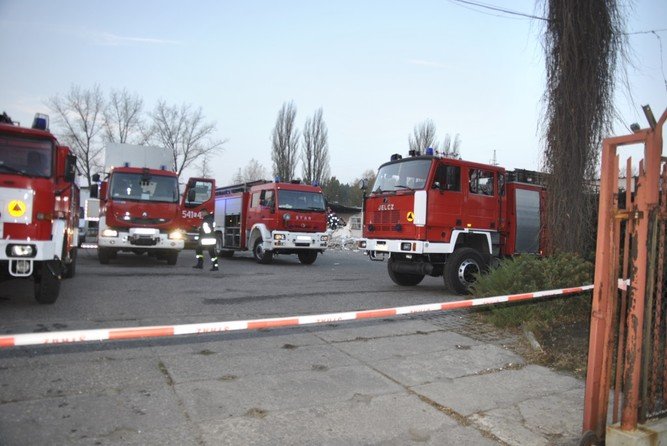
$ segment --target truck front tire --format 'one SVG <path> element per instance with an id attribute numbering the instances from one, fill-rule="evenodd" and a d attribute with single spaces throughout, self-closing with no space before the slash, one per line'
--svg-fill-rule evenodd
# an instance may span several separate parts
<path id="1" fill-rule="evenodd" d="M 114 253 L 112 249 L 108 248 L 98 247 L 98 259 L 100 263 L 105 265 L 109 263 L 110 259 L 114 257 Z"/>
<path id="2" fill-rule="evenodd" d="M 305 250 L 303 251 L 299 251 L 297 255 L 301 264 L 309 265 L 315 262 L 317 258 L 318 252 L 315 250 Z"/>
<path id="3" fill-rule="evenodd" d="M 415 274 L 399 273 L 394 270 L 394 264 L 395 260 L 391 257 L 390 257 L 387 264 L 388 273 L 392 281 L 398 285 L 403 286 L 414 286 L 418 285 L 422 281 L 425 276 L 421 274 Z"/>
<path id="4" fill-rule="evenodd" d="M 486 269 L 486 264 L 481 253 L 475 249 L 466 247 L 457 249 L 448 257 L 445 263 L 443 276 L 445 287 L 461 295 L 469 293 L 470 287 L 476 279 L 476 274 L 479 274 Z"/>
<path id="5" fill-rule="evenodd" d="M 34 293 L 36 301 L 41 304 L 53 304 L 58 298 L 60 287 L 60 279 L 52 274 L 45 261 L 36 265 L 36 270 L 34 273 Z"/>
<path id="6" fill-rule="evenodd" d="M 171 251 L 164 254 L 164 256 L 168 265 L 176 265 L 178 257 L 179 252 L 177 251 Z"/>
<path id="7" fill-rule="evenodd" d="M 263 240 L 259 237 L 255 242 L 253 249 L 253 256 L 258 263 L 263 264 L 268 264 L 272 263 L 273 259 L 273 253 L 268 251 L 264 250 L 263 245 Z"/>

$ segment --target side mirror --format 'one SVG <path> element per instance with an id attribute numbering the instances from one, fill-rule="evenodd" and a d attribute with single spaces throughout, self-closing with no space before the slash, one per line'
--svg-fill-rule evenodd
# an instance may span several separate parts
<path id="1" fill-rule="evenodd" d="M 368 180 L 364 178 L 360 181 L 360 185 L 359 186 L 362 191 L 366 191 L 368 187 Z"/>
<path id="2" fill-rule="evenodd" d="M 446 185 L 438 181 L 435 181 L 432 186 L 433 189 L 437 189 L 441 191 L 445 191 L 446 189 Z"/>
<path id="3" fill-rule="evenodd" d="M 94 173 L 91 178 L 93 182 L 98 183 L 99 183 L 100 179 L 100 174 L 98 173 Z"/>
<path id="4" fill-rule="evenodd" d="M 106 181 L 102 183 L 99 192 L 99 197 L 101 201 L 105 201 L 107 198 L 107 193 L 108 181 L 107 183 Z"/>
<path id="5" fill-rule="evenodd" d="M 187 202 L 194 202 L 196 199 L 196 192 L 194 188 L 190 189 L 189 188 L 187 195 Z"/>
<path id="6" fill-rule="evenodd" d="M 75 180 L 76 172 L 76 165 L 77 159 L 75 155 L 67 155 L 65 162 L 64 178 L 66 182 L 72 182 Z"/>

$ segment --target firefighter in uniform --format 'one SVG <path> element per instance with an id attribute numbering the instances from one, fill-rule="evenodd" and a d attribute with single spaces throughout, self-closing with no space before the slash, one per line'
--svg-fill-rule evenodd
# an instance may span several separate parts
<path id="1" fill-rule="evenodd" d="M 199 269 L 203 268 L 204 259 L 203 250 L 205 246 L 208 250 L 212 264 L 211 271 L 218 271 L 218 260 L 216 250 L 216 240 L 214 230 L 215 226 L 214 215 L 205 209 L 201 211 L 203 217 L 199 229 L 199 238 L 196 250 L 196 254 L 197 264 L 192 268 Z"/>

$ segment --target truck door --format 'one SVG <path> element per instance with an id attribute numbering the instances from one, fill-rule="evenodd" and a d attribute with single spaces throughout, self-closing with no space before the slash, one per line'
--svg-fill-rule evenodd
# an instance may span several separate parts
<path id="1" fill-rule="evenodd" d="M 428 194 L 426 236 L 428 241 L 437 242 L 450 242 L 451 232 L 454 227 L 463 227 L 462 216 L 463 193 L 461 186 L 461 168 L 458 166 L 440 163 L 437 168 L 431 185 Z"/>
<path id="2" fill-rule="evenodd" d="M 181 222 L 180 226 L 189 232 L 196 231 L 200 224 L 202 219 L 201 210 L 206 209 L 213 214 L 214 210 L 214 200 L 215 180 L 202 178 L 193 178 L 189 179 L 182 197 L 181 206 Z"/>
<path id="3" fill-rule="evenodd" d="M 276 224 L 274 223 L 275 215 L 275 193 L 273 189 L 264 189 L 266 190 L 256 191 L 251 194 L 248 212 L 248 216 L 247 220 L 249 229 L 256 224 L 264 224 L 269 231 L 276 229 Z"/>
<path id="4" fill-rule="evenodd" d="M 498 198 L 498 182 L 496 178 L 496 172 L 478 168 L 468 168 L 467 202 L 464 211 L 464 225 L 470 224 L 471 228 L 491 230 L 499 230 L 500 220 L 500 204 Z"/>

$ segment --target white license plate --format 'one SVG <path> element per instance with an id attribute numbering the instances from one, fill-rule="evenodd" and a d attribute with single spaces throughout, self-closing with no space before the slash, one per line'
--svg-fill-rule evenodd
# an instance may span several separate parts
<path id="1" fill-rule="evenodd" d="M 376 244 L 375 250 L 378 251 L 388 251 L 388 245 L 384 244 Z"/>
<path id="2" fill-rule="evenodd" d="M 297 242 L 310 242 L 312 241 L 311 237 L 307 236 L 297 236 L 296 239 Z"/>
<path id="3" fill-rule="evenodd" d="M 158 234 L 158 230 L 153 228 L 135 228 L 131 231 L 133 234 L 142 235 L 154 235 Z"/>

